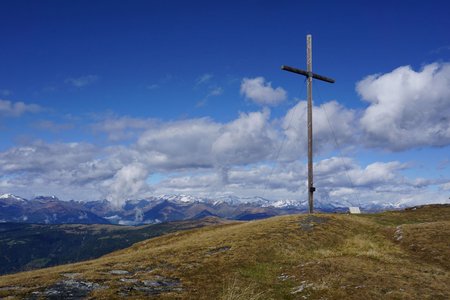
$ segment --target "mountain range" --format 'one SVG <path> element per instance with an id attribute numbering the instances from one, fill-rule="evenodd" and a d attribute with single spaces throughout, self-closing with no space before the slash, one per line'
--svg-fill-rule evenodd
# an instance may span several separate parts
<path id="1" fill-rule="evenodd" d="M 152 224 L 170 221 L 200 219 L 210 215 L 226 219 L 237 220 L 250 220 L 266 218 L 273 216 L 307 212 L 307 201 L 283 200 L 273 201 L 260 197 L 249 197 L 245 198 L 233 196 L 226 196 L 215 198 L 204 198 L 185 195 L 168 195 L 154 196 L 143 199 L 133 200 L 126 200 L 121 207 L 114 206 L 109 200 L 81 201 L 63 201 L 54 196 L 39 196 L 32 199 L 27 199 L 11 194 L 2 194 L 0 198 L 0 222 L 32 223 L 49 224 L 109 224 L 132 225 Z M 315 210 L 322 212 L 345 212 L 351 204 L 347 203 L 315 200 Z M 408 205 L 390 204 L 384 204 L 373 202 L 360 207 L 363 212 L 371 212 L 404 208 Z"/>
<path id="2" fill-rule="evenodd" d="M 79 201 L 63 201 L 54 196 L 40 196 L 29 200 L 12 194 L 2 194 L 0 198 L 0 222 L 56 224 L 76 223 L 81 224 L 110 224 L 131 225 L 152 224 L 171 221 L 199 219 L 209 216 L 214 216 L 227 219 L 240 220 L 248 220 L 259 219 L 279 215 L 305 212 L 307 208 L 303 205 L 293 205 L 289 202 L 282 205 L 278 202 L 274 205 L 264 198 L 245 198 L 229 197 L 217 199 L 208 199 L 182 195 L 166 195 L 137 200 L 127 200 L 122 207 L 117 207 L 107 200 L 100 200 L 83 202 Z"/>

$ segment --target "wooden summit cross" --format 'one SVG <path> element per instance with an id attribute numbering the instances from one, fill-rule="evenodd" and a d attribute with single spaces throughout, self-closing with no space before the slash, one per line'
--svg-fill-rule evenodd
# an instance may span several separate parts
<path id="1" fill-rule="evenodd" d="M 313 194 L 315 190 L 313 183 L 313 147 L 312 124 L 312 80 L 313 78 L 321 80 L 326 82 L 333 83 L 336 81 L 334 79 L 319 75 L 312 72 L 312 37 L 309 33 L 307 36 L 307 71 L 302 70 L 295 68 L 283 65 L 280 69 L 302 75 L 307 77 L 307 114 L 308 148 L 308 193 L 309 213 L 313 213 L 313 205 L 314 199 Z"/>

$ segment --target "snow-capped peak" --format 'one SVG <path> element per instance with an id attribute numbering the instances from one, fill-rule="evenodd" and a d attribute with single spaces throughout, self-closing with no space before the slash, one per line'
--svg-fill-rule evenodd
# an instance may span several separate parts
<path id="1" fill-rule="evenodd" d="M 59 201 L 61 200 L 57 197 L 53 195 L 49 196 L 38 196 L 34 198 L 34 200 L 47 202 L 48 201 Z"/>
<path id="2" fill-rule="evenodd" d="M 6 194 L 4 194 L 0 195 L 0 199 L 13 199 L 19 201 L 26 201 L 26 200 L 22 198 L 12 194 L 8 193 Z"/>
<path id="3" fill-rule="evenodd" d="M 270 203 L 271 206 L 279 208 L 288 207 L 292 206 L 293 207 L 305 206 L 307 204 L 306 201 L 302 202 L 297 200 L 285 199 L 281 200 L 277 200 Z"/>
<path id="4" fill-rule="evenodd" d="M 179 195 L 161 195 L 157 198 L 174 202 L 185 203 L 204 202 L 204 198 L 203 200 L 202 198 L 189 195 L 181 194 L 177 194 Z"/>

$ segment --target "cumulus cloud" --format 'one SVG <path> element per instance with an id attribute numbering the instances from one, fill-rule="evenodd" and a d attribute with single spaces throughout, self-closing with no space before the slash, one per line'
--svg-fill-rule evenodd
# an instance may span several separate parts
<path id="1" fill-rule="evenodd" d="M 220 197 L 226 195 L 235 195 L 243 197 L 247 197 L 262 196 L 271 199 L 289 198 L 296 199 L 303 194 L 303 181 L 306 177 L 305 168 L 303 164 L 296 162 L 295 163 L 270 165 L 264 164 L 255 164 L 243 166 L 234 166 L 227 169 L 208 169 L 193 173 L 189 172 L 173 177 L 167 179 L 154 186 L 156 194 L 181 193 L 196 195 L 208 198 Z"/>
<path id="2" fill-rule="evenodd" d="M 272 199 L 306 199 L 306 169 L 304 160 L 307 148 L 306 101 L 300 101 L 284 115 L 275 119 L 268 108 L 251 112 L 243 112 L 229 122 L 219 122 L 209 118 L 201 118 L 167 122 L 159 120 L 110 115 L 90 126 L 95 133 L 106 134 L 111 144 L 99 146 L 88 143 L 54 143 L 36 142 L 10 148 L 0 153 L 0 189 L 25 196 L 31 193 L 54 194 L 67 199 L 98 199 L 104 196 L 119 205 L 127 199 L 162 193 L 184 193 L 207 197 L 224 195 L 263 196 Z M 449 114 L 448 93 L 448 64 L 434 64 L 426 66 L 419 72 L 412 71 L 410 67 L 402 67 L 387 74 L 370 76 L 358 83 L 357 90 L 369 104 L 367 109 L 358 111 L 349 109 L 333 100 L 313 107 L 315 152 L 321 156 L 336 150 L 336 144 L 345 150 L 356 150 L 362 139 L 365 146 L 398 150 L 425 145 L 446 145 L 448 124 L 445 120 Z M 397 161 L 373 162 L 363 166 L 351 157 L 316 160 L 315 167 L 315 184 L 318 188 L 317 199 L 321 201 L 333 201 L 356 204 L 374 200 L 425 201 L 419 194 L 442 199 L 442 191 L 448 191 L 448 181 L 419 178 L 408 178 L 403 175 L 410 165 Z M 278 103 L 287 96 L 282 88 L 274 88 L 261 77 L 242 80 L 241 93 L 251 100 L 265 105 Z M 0 102 L 0 114 L 7 110 L 21 114 L 29 110 Z M 153 184 L 146 183 L 152 172 L 163 174 L 163 179 Z M 434 88 L 428 94 L 422 85 L 424 80 Z M 41 122 L 41 127 L 51 129 L 59 124 Z M 211 96 L 219 95 L 223 90 L 209 88 Z M 423 104 L 425 98 L 433 107 Z"/>
<path id="3" fill-rule="evenodd" d="M 173 170 L 178 169 L 223 167 L 228 165 L 253 163 L 266 158 L 273 154 L 274 145 L 277 141 L 276 131 L 269 122 L 270 113 L 267 109 L 261 112 L 243 113 L 237 119 L 225 124 L 215 122 L 207 118 L 187 120 L 161 124 L 144 132 L 138 140 L 136 146 L 141 156 L 147 163 L 159 168 Z"/>
<path id="4" fill-rule="evenodd" d="M 149 170 L 143 164 L 135 162 L 131 164 L 123 166 L 114 176 L 109 184 L 109 193 L 106 199 L 110 200 L 113 205 L 119 207 L 123 204 L 125 200 L 129 199 L 130 197 L 134 198 L 139 197 L 140 194 L 148 191 L 148 187 L 146 181 L 149 174 Z"/>
<path id="5" fill-rule="evenodd" d="M 396 186 L 402 186 L 417 187 L 417 181 L 409 180 L 402 175 L 400 171 L 407 169 L 409 165 L 397 161 L 385 162 L 375 162 L 362 167 L 352 159 L 347 157 L 332 157 L 327 159 L 322 160 L 316 164 L 315 169 L 318 184 L 328 189 L 344 188 L 351 189 L 357 188 L 360 189 L 368 189 L 373 190 L 379 188 L 383 188 Z"/>
<path id="6" fill-rule="evenodd" d="M 286 99 L 287 95 L 286 91 L 282 87 L 272 88 L 271 82 L 266 82 L 263 77 L 257 77 L 255 78 L 244 78 L 241 83 L 240 91 L 242 95 L 254 102 L 261 105 L 268 105 L 272 106 L 276 105 L 280 103 Z"/>
<path id="7" fill-rule="evenodd" d="M 186 193 L 190 194 L 194 191 L 196 195 L 202 192 L 208 192 L 212 187 L 216 187 L 220 180 L 217 173 L 213 172 L 207 172 L 203 173 L 195 174 L 190 173 L 188 174 L 184 174 L 174 177 L 170 177 L 164 180 L 157 186 L 158 192 L 163 194 L 168 193 L 173 194 L 175 190 L 177 193 Z"/>
<path id="8" fill-rule="evenodd" d="M 35 142 L 25 146 L 14 147 L 0 153 L 0 181 L 3 187 L 12 184 L 24 190 L 37 192 L 47 189 L 46 194 L 59 189 L 57 195 L 77 198 L 86 195 L 90 198 L 95 197 L 107 197 L 116 203 L 140 195 L 150 188 L 145 183 L 150 171 L 168 173 L 175 172 L 191 172 L 197 170 L 209 170 L 215 174 L 216 187 L 226 185 L 228 181 L 228 169 L 233 166 L 255 163 L 270 157 L 277 139 L 277 133 L 270 121 L 270 112 L 266 110 L 260 112 L 242 113 L 238 118 L 227 123 L 219 123 L 207 118 L 195 119 L 172 122 L 147 122 L 147 120 L 123 118 L 109 119 L 100 129 L 107 131 L 139 130 L 141 133 L 135 135 L 136 141 L 126 145 L 101 147 L 86 143 L 55 143 Z M 173 182 L 180 183 L 179 179 L 173 178 Z"/>
<path id="9" fill-rule="evenodd" d="M 380 162 L 376 162 L 363 166 L 359 165 L 356 161 L 350 158 L 343 158 L 333 157 L 321 161 L 316 164 L 316 175 L 315 184 L 318 188 L 318 194 L 320 201 L 334 201 L 358 206 L 364 203 L 407 203 L 411 205 L 443 201 L 442 194 L 435 193 L 428 189 L 432 186 L 440 183 L 440 181 L 424 179 L 425 178 L 408 178 L 401 173 L 411 167 L 407 164 L 398 161 Z M 433 198 L 429 198 L 432 194 Z"/>
<path id="10" fill-rule="evenodd" d="M 67 78 L 65 81 L 65 83 L 69 84 L 77 88 L 81 88 L 92 84 L 96 82 L 99 78 L 97 75 L 84 75 L 86 76 L 82 76 L 73 78 Z"/>
<path id="11" fill-rule="evenodd" d="M 145 162 L 159 169 L 168 170 L 191 168 L 205 168 L 213 166 L 213 162 L 211 154 L 211 146 L 215 138 L 218 136 L 221 125 L 207 118 L 193 119 L 159 124 L 145 131 L 139 138 L 136 144 L 136 148 Z"/>
<path id="12" fill-rule="evenodd" d="M 74 128 L 74 124 L 68 123 L 57 123 L 53 121 L 49 120 L 41 120 L 35 123 L 35 125 L 36 127 L 46 131 L 57 132 L 73 129 Z"/>
<path id="13" fill-rule="evenodd" d="M 157 121 L 153 119 L 135 118 L 127 116 L 109 116 L 91 126 L 94 132 L 99 132 L 106 133 L 108 137 L 111 141 L 119 141 L 129 139 L 135 137 L 146 129 L 153 127 L 157 122 Z"/>
<path id="14" fill-rule="evenodd" d="M 14 147 L 4 152 L 0 152 L 0 171 L 5 172 L 36 172 L 44 174 L 52 170 L 62 169 L 60 168 L 69 169 L 73 168 L 80 163 L 88 160 L 95 154 L 96 149 L 93 145 L 85 143 L 60 143 L 50 144 L 40 141 L 26 146 Z"/>
<path id="15" fill-rule="evenodd" d="M 253 163 L 267 158 L 273 154 L 274 150 L 274 145 L 277 138 L 277 134 L 269 122 L 270 113 L 267 109 L 262 112 L 254 112 L 247 114 L 242 113 L 236 120 L 227 124 L 220 129 L 220 134 L 213 143 L 211 150 L 217 164 L 244 164 Z"/>
<path id="16" fill-rule="evenodd" d="M 417 178 L 410 179 L 401 174 L 410 166 L 397 161 L 377 162 L 362 166 L 350 157 L 331 157 L 331 158 L 318 161 L 315 165 L 315 184 L 317 188 L 316 201 L 326 203 L 338 203 L 345 206 L 359 205 L 366 203 L 413 203 L 412 205 L 427 203 L 431 201 L 446 203 L 446 199 L 442 194 L 428 189 L 434 185 L 439 185 L 442 190 L 448 190 L 448 181 L 440 181 Z M 305 164 L 297 161 L 292 163 L 262 164 L 254 164 L 243 166 L 234 166 L 226 170 L 227 174 L 227 182 L 222 182 L 222 175 L 210 169 L 195 173 L 189 172 L 163 180 L 160 184 L 154 186 L 154 193 L 186 193 L 211 198 L 227 195 L 235 195 L 246 197 L 261 196 L 272 200 L 287 199 L 307 199 L 307 172 Z"/>
<path id="17" fill-rule="evenodd" d="M 25 196 L 30 193 L 45 194 L 53 193 L 67 199 L 99 199 L 104 196 L 119 207 L 126 199 L 142 197 L 150 194 L 171 193 L 186 193 L 210 198 L 229 194 L 243 196 L 261 196 L 271 199 L 306 199 L 306 165 L 300 161 L 282 163 L 270 160 L 264 163 L 250 155 L 247 163 L 240 165 L 244 158 L 226 162 L 228 150 L 235 153 L 246 150 L 231 147 L 226 141 L 225 152 L 203 151 L 200 156 L 188 151 L 198 162 L 192 163 L 187 154 L 182 160 L 171 162 L 186 149 L 180 148 L 185 142 L 178 144 L 174 141 L 186 132 L 179 131 L 188 124 L 174 124 L 171 129 L 175 138 L 171 143 L 167 140 L 158 150 L 166 155 L 166 160 L 160 161 L 151 156 L 158 152 L 152 148 L 153 142 L 162 142 L 161 137 L 154 136 L 148 140 L 149 144 L 133 147 L 117 146 L 100 149 L 90 144 L 51 144 L 39 143 L 32 145 L 13 148 L 0 154 L 0 186 L 3 191 L 10 191 Z M 409 179 L 401 173 L 411 166 L 397 161 L 385 162 L 374 162 L 363 167 L 351 158 L 331 157 L 327 159 L 317 161 L 315 165 L 315 184 L 318 188 L 317 201 L 332 201 L 357 205 L 375 199 L 381 201 L 426 201 L 419 194 L 431 196 L 427 189 L 434 184 L 448 191 L 448 180 L 439 181 L 420 178 Z M 211 123 L 209 129 L 214 132 L 208 140 L 207 144 L 211 145 L 216 141 L 221 141 L 221 134 L 230 131 L 226 126 L 234 127 L 235 122 L 220 126 L 216 123 Z M 158 169 L 170 175 L 156 184 L 149 186 L 147 182 L 150 172 Z M 246 115 L 237 119 L 245 124 L 253 118 L 266 118 L 262 112 L 262 116 Z M 265 126 L 260 125 L 236 138 L 247 137 L 254 131 L 260 132 Z M 221 158 L 221 163 L 229 163 L 224 167 L 218 166 L 215 158 Z M 433 194 L 433 199 L 442 200 L 442 195 Z M 195 127 L 199 123 L 190 125 Z"/>
<path id="18" fill-rule="evenodd" d="M 441 190 L 446 191 L 444 192 L 450 193 L 450 181 L 443 183 L 440 185 Z M 449 198 L 450 200 L 450 197 Z"/>
<path id="19" fill-rule="evenodd" d="M 330 150 L 338 148 L 343 149 L 351 147 L 358 138 L 357 119 L 355 111 L 348 109 L 335 101 L 331 101 L 318 106 L 313 106 L 313 128 L 314 142 L 313 144 L 315 153 L 323 153 Z M 307 151 L 307 116 L 306 112 L 307 106 L 307 101 L 300 101 L 297 105 L 290 109 L 282 120 L 281 126 L 286 137 L 281 154 L 280 159 L 287 160 L 297 159 L 306 155 Z"/>
<path id="20" fill-rule="evenodd" d="M 361 97 L 369 103 L 369 107 L 363 113 L 360 123 L 366 137 L 366 145 L 373 147 L 379 147 L 395 151 L 399 151 L 422 146 L 445 146 L 450 144 L 450 63 L 434 63 L 425 66 L 419 71 L 415 71 L 409 66 L 400 67 L 389 73 L 378 75 L 371 75 L 356 84 L 356 88 Z"/>
<path id="21" fill-rule="evenodd" d="M 36 113 L 42 111 L 42 107 L 36 104 L 27 104 L 23 102 L 19 101 L 20 102 L 15 102 L 8 100 L 4 100 L 0 99 L 0 115 L 2 116 L 6 116 L 17 117 L 25 113 Z"/>
<path id="22" fill-rule="evenodd" d="M 0 185 L 5 185 L 14 186 L 15 192 L 20 191 L 23 195 L 44 194 L 53 194 L 70 199 L 74 198 L 81 199 L 90 199 L 94 196 L 99 197 L 101 195 L 95 187 L 106 178 L 114 175 L 114 169 L 112 166 L 114 160 L 112 156 L 108 161 L 99 162 L 95 160 L 97 155 L 101 156 L 101 150 L 93 145 L 86 143 L 47 143 L 39 141 L 25 146 L 14 147 L 0 153 Z"/>

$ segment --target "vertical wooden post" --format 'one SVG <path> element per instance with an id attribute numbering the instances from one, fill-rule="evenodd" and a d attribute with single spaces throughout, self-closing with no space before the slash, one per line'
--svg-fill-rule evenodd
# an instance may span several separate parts
<path id="1" fill-rule="evenodd" d="M 313 146 L 312 111 L 312 56 L 312 37 L 309 33 L 307 36 L 307 70 L 308 74 L 307 79 L 307 120 L 308 142 L 308 193 L 309 213 L 313 213 L 314 201 L 314 196 L 313 194 L 315 190 L 313 182 Z"/>
<path id="2" fill-rule="evenodd" d="M 281 69 L 287 71 L 301 75 L 306 76 L 307 78 L 307 120 L 308 142 L 308 193 L 309 213 L 313 213 L 314 205 L 314 198 L 313 194 L 315 191 L 313 180 L 313 133 L 312 122 L 313 124 L 312 115 L 312 82 L 313 78 L 330 83 L 334 83 L 336 81 L 333 79 L 328 77 L 313 73 L 312 70 L 312 37 L 309 33 L 307 36 L 307 71 L 284 65 L 281 66 Z"/>

